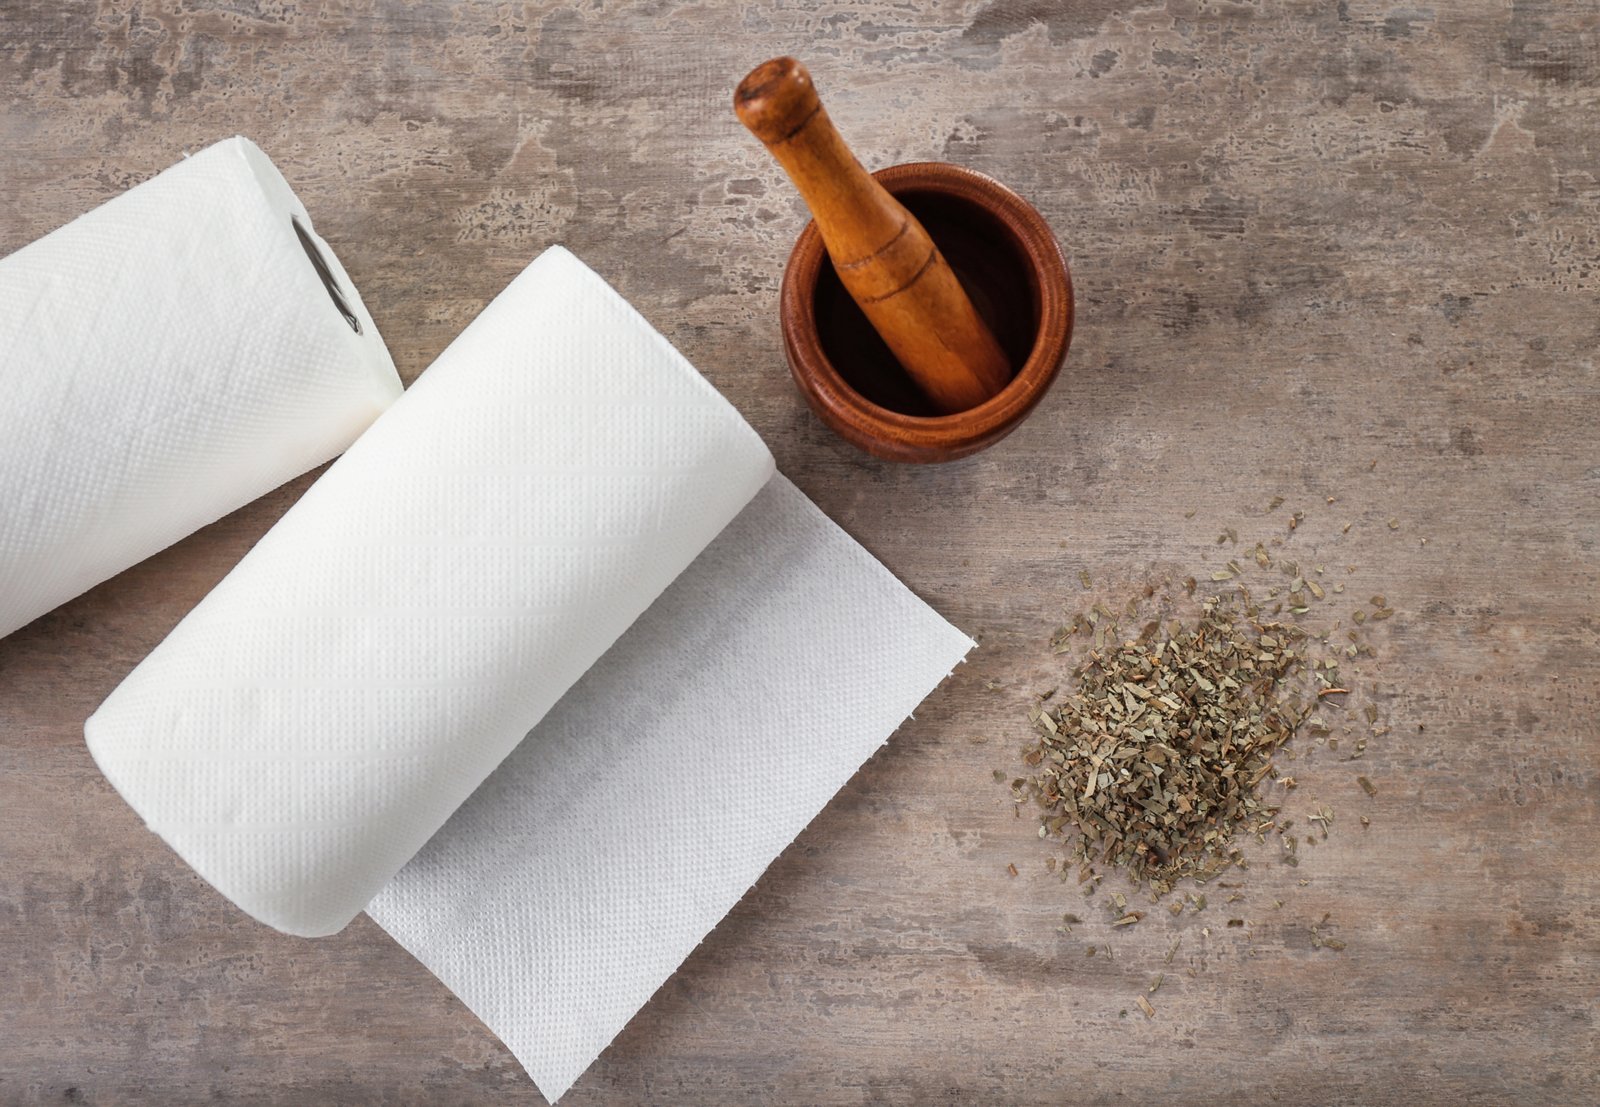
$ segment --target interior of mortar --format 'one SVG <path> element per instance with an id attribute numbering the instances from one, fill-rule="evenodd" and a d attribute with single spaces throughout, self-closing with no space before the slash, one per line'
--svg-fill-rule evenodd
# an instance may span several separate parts
<path id="1" fill-rule="evenodd" d="M 1039 291 L 1023 246 L 1001 220 L 975 204 L 940 192 L 897 190 L 894 195 L 920 220 L 953 269 L 979 314 L 988 324 L 1007 355 L 1014 376 L 1032 352 L 1040 322 Z M 830 260 L 823 258 L 813 304 L 822 351 L 846 383 L 870 403 L 904 415 L 931 417 L 940 414 L 920 392 L 841 283 Z"/>

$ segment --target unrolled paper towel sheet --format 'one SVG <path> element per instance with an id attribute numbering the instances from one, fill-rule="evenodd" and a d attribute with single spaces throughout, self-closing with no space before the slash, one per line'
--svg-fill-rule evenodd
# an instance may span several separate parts
<path id="1" fill-rule="evenodd" d="M 563 699 L 368 908 L 369 914 L 443 981 L 500 1037 L 551 1101 L 563 1094 L 770 864 L 973 645 L 778 474 Z"/>
<path id="2" fill-rule="evenodd" d="M 129 802 L 198 872 L 255 917 L 295 934 L 337 931 L 363 906 L 502 1036 L 547 1096 L 559 1096 L 812 817 L 971 645 L 773 471 L 769 453 L 736 412 L 601 279 L 557 247 L 522 273 L 101 707 L 85 729 L 96 761 Z"/>
<path id="3" fill-rule="evenodd" d="M 269 490 L 338 454 L 400 394 L 400 381 L 376 328 L 336 257 L 314 231 L 304 208 L 266 156 L 245 138 L 215 144 L 0 261 L 0 391 L 5 397 L 4 431 L 0 435 L 0 637 Z M 334 302 L 295 227 L 320 254 L 344 303 Z"/>

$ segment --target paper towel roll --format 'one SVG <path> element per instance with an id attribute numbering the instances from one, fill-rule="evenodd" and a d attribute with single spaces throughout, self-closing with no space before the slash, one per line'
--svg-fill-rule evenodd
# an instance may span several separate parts
<path id="1" fill-rule="evenodd" d="M 306 935 L 335 931 L 363 907 L 498 1033 L 547 1096 L 559 1098 L 763 871 L 972 645 L 782 478 L 751 428 L 640 316 L 568 252 L 552 249 L 521 274 L 102 706 L 86 727 L 91 750 L 108 777 L 152 827 L 223 893 L 265 923 Z"/>
<path id="2" fill-rule="evenodd" d="M 340 453 L 401 391 L 393 363 L 354 287 L 283 178 L 259 148 L 241 137 L 210 147 L 0 261 L 0 379 L 7 400 L 0 442 L 0 637 L 282 483 Z"/>
<path id="3" fill-rule="evenodd" d="M 142 817 L 205 878 L 255 918 L 296 935 L 322 935 L 341 929 L 419 849 L 542 716 L 746 504 L 774 470 L 770 453 L 736 411 L 602 280 L 564 250 L 548 250 L 507 288 L 106 701 L 85 727 L 90 749 L 104 773 Z"/>

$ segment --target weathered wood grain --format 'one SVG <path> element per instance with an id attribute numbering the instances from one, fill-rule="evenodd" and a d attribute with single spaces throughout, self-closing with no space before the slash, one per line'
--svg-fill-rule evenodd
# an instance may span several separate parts
<path id="1" fill-rule="evenodd" d="M 242 131 L 275 158 L 358 283 L 409 380 L 538 249 L 561 240 L 616 284 L 755 424 L 798 485 L 983 647 L 840 795 L 622 1035 L 566 1102 L 1564 1104 L 1600 1101 L 1600 809 L 1600 511 L 1600 30 L 1592 3 L 1482 0 L 1451 4 L 986 0 L 576 3 L 6 0 L 0 4 L 0 251 L 12 250 L 207 142 Z M 242 918 L 150 836 L 94 769 L 80 739 L 83 718 L 310 482 L 303 478 L 0 642 L 0 1102 L 536 1103 L 510 1055 L 433 979 L 367 922 L 315 943 L 284 938 Z M 1153 573 L 1209 569 L 1220 530 L 1282 535 L 1289 510 L 1307 513 L 1286 547 L 1353 572 L 1350 597 L 1383 591 L 1400 612 L 1359 680 L 1380 690 L 1394 731 L 1370 749 L 1371 800 L 1325 751 L 1297 764 L 1301 787 L 1339 812 L 1333 835 L 1296 869 L 1257 865 L 1237 909 L 1249 932 L 1221 927 L 1221 911 L 1116 933 L 1043 869 L 1044 848 L 989 774 L 1016 766 L 1028 693 L 1058 678 L 1045 644 L 1086 569 L 1110 600 Z M 945 468 L 904 468 L 865 459 L 821 429 L 787 382 L 774 312 L 782 261 L 804 218 L 779 170 L 732 116 L 730 88 L 754 62 L 785 52 L 808 61 L 845 136 L 869 164 L 948 158 L 998 176 L 1045 211 L 1072 257 L 1080 304 L 1075 348 L 1053 395 L 999 448 Z M 1147 1021 L 1134 1005 L 1175 933 L 1185 940 Z M 1347 950 L 1313 950 L 1308 929 L 1327 912 Z M 1068 937 L 1055 927 L 1074 908 L 1091 920 Z M 1115 960 L 1083 952 L 1110 939 Z"/>

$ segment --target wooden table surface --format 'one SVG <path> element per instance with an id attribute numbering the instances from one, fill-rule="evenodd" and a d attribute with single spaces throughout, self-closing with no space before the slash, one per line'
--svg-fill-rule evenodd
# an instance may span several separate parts
<path id="1" fill-rule="evenodd" d="M 839 795 L 578 1083 L 566 1103 L 1576 1103 L 1600 1101 L 1600 810 L 1600 507 L 1600 15 L 1588 0 L 1469 0 L 1456 4 L 988 0 L 575 3 L 4 0 L 0 13 L 0 252 L 9 252 L 216 138 L 244 132 L 275 158 L 354 277 L 409 382 L 534 254 L 561 241 L 613 282 L 745 413 L 801 488 L 982 647 Z M 93 767 L 80 736 L 84 718 L 311 482 L 306 476 L 0 641 L 0 1102 L 533 1103 L 540 1099 L 505 1049 L 448 991 L 364 918 L 331 939 L 298 941 L 253 924 L 151 836 Z M 1296 800 L 1334 808 L 1333 833 L 1292 869 L 1254 846 L 1240 901 L 1111 932 L 1103 909 L 1044 870 L 1048 850 L 990 774 L 1019 772 L 1029 694 L 1061 679 L 1047 640 L 1065 613 L 1095 598 L 1119 605 L 1148 578 L 1215 569 L 1224 528 L 1270 540 L 1348 584 L 1326 610 L 1345 616 L 1380 591 L 1397 610 L 1354 678 L 1390 727 L 1357 766 L 1301 743 Z M 1079 326 L 1066 371 L 1038 412 L 998 448 L 945 468 L 906 468 L 861 457 L 814 421 L 787 380 L 775 315 L 782 260 L 806 217 L 788 185 L 729 110 L 732 85 L 755 62 L 786 51 L 807 59 L 840 127 L 870 165 L 943 158 L 991 173 L 1037 202 L 1072 258 Z M 1133 1003 L 1164 970 L 1150 1020 Z M 1324 915 L 1343 952 L 1311 944 Z"/>

